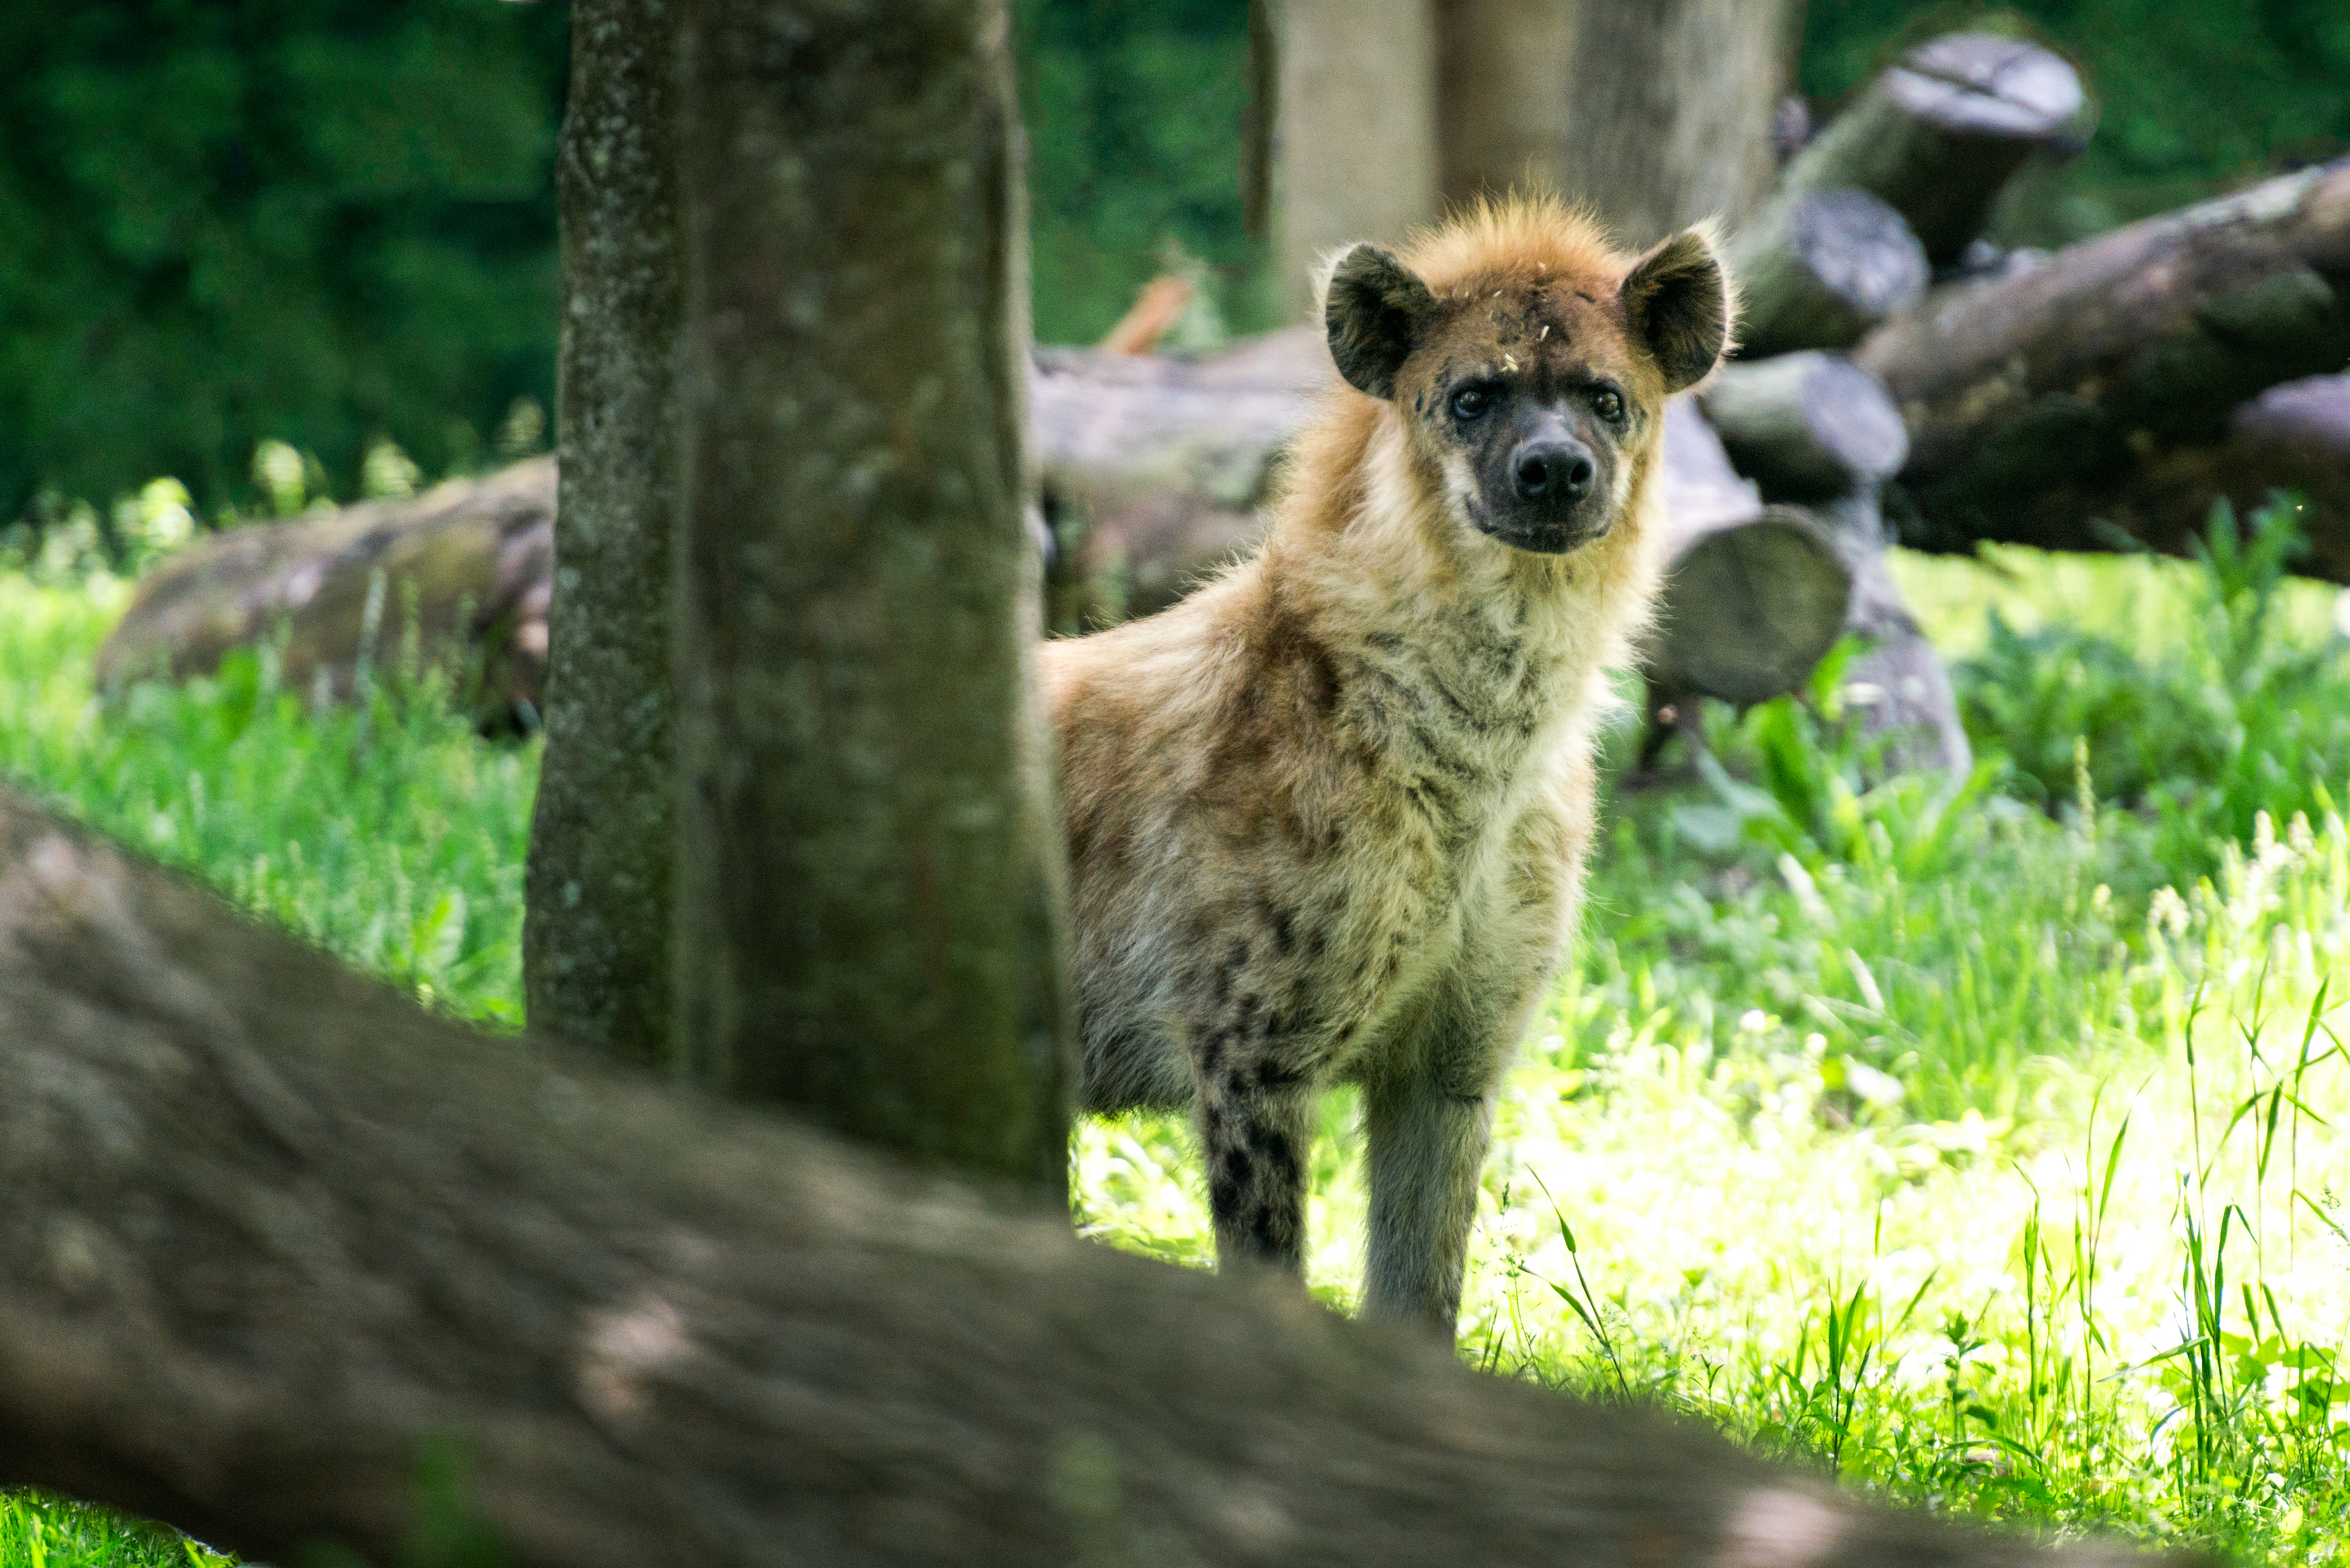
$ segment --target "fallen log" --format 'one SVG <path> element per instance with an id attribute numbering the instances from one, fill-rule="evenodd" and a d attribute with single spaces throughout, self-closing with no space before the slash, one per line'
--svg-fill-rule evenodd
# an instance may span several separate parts
<path id="1" fill-rule="evenodd" d="M 1663 470 L 1669 567 L 1663 602 L 1645 652 L 1648 707 L 1652 721 L 1672 725 L 1685 716 L 1691 698 L 1710 697 L 1744 706 L 1797 690 L 1846 628 L 1851 595 L 1851 568 L 1825 528 L 1800 509 L 1763 506 L 1752 485 L 1740 478 L 1706 421 L 1686 400 L 1675 400 L 1667 409 Z"/>
<path id="2" fill-rule="evenodd" d="M 1852 187 L 1877 197 L 1903 218 L 1935 266 L 1949 265 L 1981 232 L 2001 191 L 2012 174 L 2036 151 L 2060 151 L 2083 143 L 2085 100 L 2076 72 L 2060 56 L 2024 40 L 1988 34 L 1955 34 L 1923 44 L 1874 80 L 1855 102 L 1813 138 L 1783 171 L 1776 202 L 1791 202 L 1809 192 Z"/>
<path id="3" fill-rule="evenodd" d="M 1879 379 L 1838 355 L 1803 351 L 1765 359 L 1731 361 L 1721 368 L 1701 393 L 1703 411 L 1739 472 L 1758 483 L 1766 500 L 1800 503 L 1827 501 L 1874 486 L 1901 470 L 1909 446 L 1898 409 Z"/>
<path id="4" fill-rule="evenodd" d="M 1999 537 L 2056 550 L 2112 550 L 2123 535 L 2158 553 L 2190 557 L 2205 535 L 2214 504 L 2225 499 L 2242 520 L 2281 493 L 2296 498 L 2295 522 L 2309 548 L 2291 565 L 2295 573 L 2350 585 L 2350 374 L 2284 381 L 2236 408 L 2216 438 L 2174 444 L 2145 441 L 2128 448 L 2118 470 L 2099 476 L 2094 485 L 2067 481 L 2011 495 L 1998 514 Z"/>
<path id="5" fill-rule="evenodd" d="M 1769 205 L 1729 244 L 1730 260 L 1741 286 L 1741 352 L 1754 358 L 1809 348 L 1842 348 L 1856 342 L 1877 323 L 1915 303 L 1926 287 L 1929 268 L 1922 247 L 1898 213 L 1873 194 L 1851 187 L 1800 192 Z"/>
<path id="6" fill-rule="evenodd" d="M 98 657 L 97 672 L 102 686 L 156 676 L 175 680 L 211 673 L 230 650 L 281 636 L 281 675 L 286 688 L 319 698 L 348 699 L 363 664 L 382 664 L 400 650 L 411 619 L 424 662 L 476 672 L 484 711 L 503 712 L 537 704 L 543 691 L 553 575 L 555 462 L 537 457 L 482 479 L 446 483 L 411 501 L 379 501 L 275 524 L 245 526 L 205 536 L 149 575 Z"/>
<path id="7" fill-rule="evenodd" d="M 1076 633 L 1166 607 L 1219 566 L 1253 546 L 1264 530 L 1258 510 L 1268 496 L 1280 449 L 1311 414 L 1315 398 L 1336 380 L 1321 329 L 1300 327 L 1255 337 L 1211 357 L 1194 359 L 1044 348 L 1035 354 L 1030 389 L 1031 433 L 1044 477 L 1044 505 L 1060 549 L 1048 582 L 1048 618 L 1055 630 Z"/>
<path id="8" fill-rule="evenodd" d="M 1882 378 L 1901 408 L 1912 449 L 1899 477 L 1902 542 L 1928 549 L 1969 550 L 1979 538 L 2098 548 L 2093 521 L 2113 510 L 2106 497 L 2128 490 L 2134 470 L 2159 483 L 2158 453 L 2226 447 L 2234 410 L 2277 383 L 2339 369 L 2350 356 L 2350 158 L 2268 181 L 2229 197 L 2129 225 L 2054 254 L 2037 265 L 1939 293 L 1870 334 L 1853 358 Z M 2350 549 L 2322 549 L 2319 558 L 2340 560 Z"/>
<path id="9" fill-rule="evenodd" d="M 1263 536 L 1261 514 L 1281 444 L 1305 421 L 1332 376 L 1320 332 L 1302 327 L 1266 336 L 1209 361 L 1118 360 L 1089 351 L 1044 351 L 1031 395 L 1049 504 L 1072 545 L 1056 574 L 1059 627 L 1075 630 L 1159 607 Z M 1663 471 L 1672 569 L 1651 655 L 1650 686 L 1666 702 L 1709 695 L 1742 704 L 1796 690 L 1843 629 L 1850 568 L 1816 523 L 1785 507 L 1770 511 L 1735 472 L 1697 410 L 1679 399 L 1669 405 Z"/>
<path id="10" fill-rule="evenodd" d="M 1737 1568 L 2023 1568 L 2149 1561 L 2092 1545 L 2049 1552 L 2021 1538 L 1881 1508 L 1765 1465 L 1692 1426 L 1476 1375 L 1412 1334 L 1336 1319 L 1284 1283 L 1197 1274 L 1079 1242 L 1061 1218 L 887 1162 L 800 1124 L 710 1102 L 575 1048 L 475 1035 L 0 791 L 0 1485 L 36 1484 L 152 1514 L 246 1554 L 288 1556 L 332 1541 L 375 1562 L 406 1560 L 421 1540 L 526 1568 L 660 1568 L 666 1564 L 1541 1563 Z"/>

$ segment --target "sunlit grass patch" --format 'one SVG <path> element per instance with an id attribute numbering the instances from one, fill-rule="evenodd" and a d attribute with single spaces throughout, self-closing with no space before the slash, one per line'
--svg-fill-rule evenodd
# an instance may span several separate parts
<path id="1" fill-rule="evenodd" d="M 489 1024 L 520 1025 L 521 877 L 538 758 L 536 745 L 483 742 L 438 681 L 401 674 L 397 653 L 363 703 L 316 712 L 276 682 L 269 652 L 234 654 L 217 677 L 174 689 L 147 682 L 108 699 L 92 686 L 94 652 L 128 597 L 128 586 L 100 574 L 80 587 L 47 587 L 0 573 L 0 772 L 125 844 L 203 877 L 241 905 L 275 919 L 355 964 L 410 986 L 426 1002 Z"/>
<path id="2" fill-rule="evenodd" d="M 1949 1511 L 2231 1546 L 2275 1563 L 2339 1563 L 2350 1501 L 2349 1076 L 2334 1032 L 2350 1032 L 2350 850 L 2332 806 L 2350 771 L 2350 672 L 2324 618 L 2332 596 L 2277 575 L 2273 537 L 2256 530 L 2230 567 L 2054 559 L 1991 583 L 2014 630 L 1959 670 L 1987 767 L 1967 781 L 1884 774 L 1840 722 L 1833 689 L 1711 723 L 1718 750 L 1690 786 L 1617 803 L 1602 833 L 1583 938 L 1508 1083 L 1471 1260 L 1462 1354 L 1491 1372 L 1698 1413 L 1762 1449 Z M 0 768 L 52 800 L 442 1006 L 495 1023 L 519 1019 L 521 881 L 536 749 L 482 740 L 426 686 L 393 675 L 360 707 L 310 713 L 253 658 L 182 690 L 95 693 L 89 660 L 126 590 L 102 575 L 76 588 L 0 576 Z M 1181 1115 L 1081 1123 L 1071 1147 L 1078 1224 L 1097 1240 L 1191 1267 L 1213 1257 L 1195 1143 Z M 1356 1096 L 1327 1096 L 1314 1164 L 1308 1278 L 1325 1302 L 1348 1308 L 1358 1289 L 1366 1200 Z M 2167 635 L 2081 626 L 2122 600 L 2172 618 Z M 104 1517 L 20 1493 L 20 1515 Z"/>
<path id="3" fill-rule="evenodd" d="M 234 1560 L 165 1527 L 125 1518 L 111 1511 L 36 1492 L 0 1490 L 0 1563 L 8 1568 L 228 1568 Z"/>

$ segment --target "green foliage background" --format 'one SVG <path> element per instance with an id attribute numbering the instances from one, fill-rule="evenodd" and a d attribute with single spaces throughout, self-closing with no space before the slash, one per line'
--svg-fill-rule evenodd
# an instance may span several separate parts
<path id="1" fill-rule="evenodd" d="M 395 440 L 432 475 L 472 466 L 515 399 L 552 402 L 557 276 L 551 174 L 567 60 L 568 8 L 554 0 L 410 0 L 394 7 L 347 0 L 14 0 L 0 15 L 0 520 L 80 496 L 101 504 L 159 473 L 181 476 L 204 513 L 251 502 L 250 459 L 258 441 L 282 439 L 317 458 L 333 492 L 350 494 L 368 445 Z M 1231 330 L 1267 324 L 1261 247 L 1242 234 L 1237 145 L 1247 52 L 1245 0 L 1014 0 L 1029 139 L 1036 329 L 1047 342 L 1096 338 L 1152 274 L 1178 266 L 1205 279 L 1211 306 Z M 2056 244 L 2275 165 L 2350 150 L 2350 6 L 2334 0 L 2037 0 L 1991 12 L 1971 0 L 1810 0 L 1800 83 L 1825 109 L 1909 42 L 1986 18 L 2045 37 L 2081 62 L 2102 104 L 2103 122 L 2086 155 L 2026 182 L 2002 221 L 2006 238 Z"/>
<path id="2" fill-rule="evenodd" d="M 42 489 L 101 501 L 159 472 L 182 476 L 207 511 L 239 496 L 255 441 L 274 436 L 316 454 L 345 492 L 370 440 L 397 439 L 432 472 L 475 461 L 486 432 L 518 395 L 552 402 L 556 270 L 551 173 L 567 42 L 564 8 L 483 0 L 13 0 L 0 10 L 0 56 L 10 67 L 0 98 L 0 516 L 19 513 Z"/>

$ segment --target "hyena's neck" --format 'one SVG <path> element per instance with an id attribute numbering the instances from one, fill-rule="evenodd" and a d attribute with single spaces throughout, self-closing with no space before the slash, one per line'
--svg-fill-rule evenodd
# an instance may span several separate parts
<path id="1" fill-rule="evenodd" d="M 1607 536 L 1568 556 L 1537 556 L 1465 535 L 1425 479 L 1414 471 L 1392 421 L 1380 421 L 1357 447 L 1355 483 L 1300 486 L 1302 492 L 1347 496 L 1340 512 L 1282 516 L 1258 566 L 1279 618 L 1296 618 L 1307 644 L 1328 650 L 1352 725 L 1384 744 L 1415 753 L 1438 751 L 1482 759 L 1482 771 L 1509 772 L 1552 751 L 1607 709 L 1606 673 L 1622 661 L 1645 609 L 1650 571 L 1644 557 L 1644 473 L 1635 480 L 1620 524 Z"/>

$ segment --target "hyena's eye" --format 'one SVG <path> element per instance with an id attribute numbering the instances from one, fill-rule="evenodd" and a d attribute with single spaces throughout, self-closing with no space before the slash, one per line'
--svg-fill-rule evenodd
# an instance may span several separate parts
<path id="1" fill-rule="evenodd" d="M 1614 389 L 1603 388 L 1596 393 L 1593 400 L 1595 410 L 1601 419 L 1612 422 L 1618 421 L 1624 417 L 1625 407 L 1621 395 Z"/>
<path id="2" fill-rule="evenodd" d="M 1451 410 L 1456 417 L 1465 421 L 1474 419 L 1481 415 L 1490 407 L 1492 398 L 1490 389 L 1480 386 L 1471 386 L 1463 389 L 1454 394 L 1451 401 Z"/>

